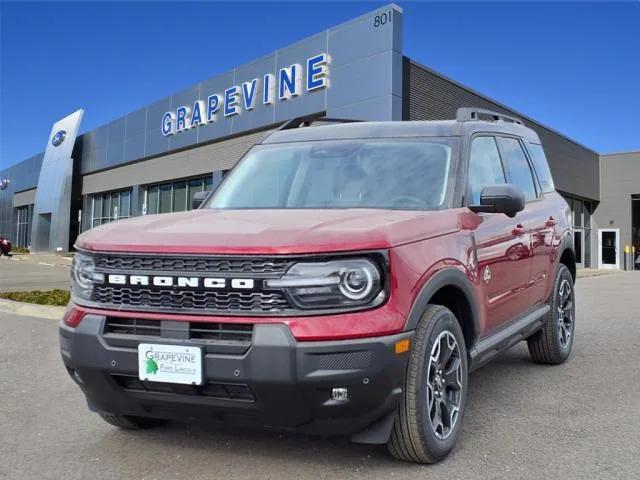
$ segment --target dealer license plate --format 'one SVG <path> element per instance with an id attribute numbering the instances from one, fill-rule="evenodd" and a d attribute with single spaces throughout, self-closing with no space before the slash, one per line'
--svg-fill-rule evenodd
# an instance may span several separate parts
<path id="1" fill-rule="evenodd" d="M 203 376 L 202 371 L 202 351 L 200 347 L 174 345 L 152 344 L 138 344 L 139 379 L 145 381 L 197 385 L 201 385 Z"/>

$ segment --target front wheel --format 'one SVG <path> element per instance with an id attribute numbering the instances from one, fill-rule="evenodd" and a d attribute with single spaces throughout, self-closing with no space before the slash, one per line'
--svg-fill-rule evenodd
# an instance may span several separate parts
<path id="1" fill-rule="evenodd" d="M 446 457 L 453 448 L 460 433 L 462 419 L 466 400 L 467 378 L 467 357 L 464 339 L 459 323 L 451 311 L 443 306 L 429 305 L 422 317 L 414 336 L 407 368 L 403 396 L 397 411 L 392 432 L 387 445 L 392 455 L 401 460 L 419 463 L 434 463 Z"/>
<path id="2" fill-rule="evenodd" d="M 575 330 L 575 299 L 573 278 L 566 265 L 560 264 L 555 276 L 553 291 L 549 302 L 551 310 L 545 317 L 543 328 L 527 340 L 528 346 L 532 359 L 538 363 L 549 364 L 560 364 L 567 360 L 570 355 L 573 343 Z"/>

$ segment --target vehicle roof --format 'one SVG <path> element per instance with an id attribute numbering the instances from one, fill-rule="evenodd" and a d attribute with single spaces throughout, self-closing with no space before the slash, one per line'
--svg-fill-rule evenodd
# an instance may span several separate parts
<path id="1" fill-rule="evenodd" d="M 513 122 L 495 121 L 467 121 L 445 120 L 443 121 L 402 121 L 330 123 L 297 128 L 279 130 L 266 137 L 261 143 L 268 144 L 325 140 L 413 137 L 439 137 L 464 136 L 479 133 L 497 133 L 517 135 L 533 143 L 540 143 L 538 135 L 530 128 Z"/>

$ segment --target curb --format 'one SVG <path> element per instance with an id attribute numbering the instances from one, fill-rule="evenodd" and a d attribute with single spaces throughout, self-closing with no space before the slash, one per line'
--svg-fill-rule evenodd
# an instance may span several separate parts
<path id="1" fill-rule="evenodd" d="M 618 274 L 624 272 L 620 270 L 609 270 L 587 269 L 580 269 L 577 273 L 577 279 L 585 278 L 589 278 L 601 276 L 613 275 Z"/>
<path id="2" fill-rule="evenodd" d="M 44 318 L 48 319 L 61 320 L 65 311 L 65 307 L 41 305 L 12 301 L 13 300 L 0 299 L 0 317 L 3 312 L 17 315 Z"/>

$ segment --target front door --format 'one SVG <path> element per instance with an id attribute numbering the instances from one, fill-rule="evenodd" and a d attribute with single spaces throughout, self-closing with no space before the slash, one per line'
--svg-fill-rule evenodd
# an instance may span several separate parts
<path id="1" fill-rule="evenodd" d="M 620 269 L 619 260 L 619 229 L 599 229 L 599 269 Z"/>
<path id="2" fill-rule="evenodd" d="M 511 218 L 503 214 L 473 214 L 474 235 L 478 265 L 478 272 L 485 309 L 483 330 L 487 333 L 497 330 L 529 309 L 531 301 L 529 284 L 531 275 L 531 230 L 530 213 L 526 210 Z M 491 136 L 480 135 L 473 138 L 470 146 L 467 197 L 468 204 L 473 205 L 479 204 L 482 189 L 487 186 L 506 183 L 506 176 L 495 138 Z"/>
<path id="3" fill-rule="evenodd" d="M 531 235 L 526 212 L 520 212 L 514 219 L 502 214 L 480 214 L 474 234 L 475 239 L 479 274 L 486 311 L 486 334 L 497 330 L 529 309 L 531 301 L 531 292 L 529 287 L 532 263 L 531 256 Z"/>

